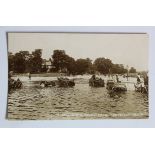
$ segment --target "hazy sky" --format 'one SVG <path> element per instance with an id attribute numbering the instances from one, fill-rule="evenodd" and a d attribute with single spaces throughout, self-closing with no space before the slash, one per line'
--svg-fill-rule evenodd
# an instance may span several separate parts
<path id="1" fill-rule="evenodd" d="M 91 34 L 85 33 L 8 33 L 8 51 L 15 53 L 21 50 L 27 50 L 31 52 L 35 49 L 43 49 L 42 53 L 42 57 L 48 59 L 53 54 L 53 50 L 58 49 L 65 50 L 67 54 L 75 58 L 76 59 L 81 58 L 85 58 L 89 57 L 93 60 L 98 57 L 103 57 L 111 59 L 115 63 L 127 65 L 135 67 L 138 70 L 148 70 L 148 41 L 149 37 L 148 34 L 97 34 L 89 33 Z"/>

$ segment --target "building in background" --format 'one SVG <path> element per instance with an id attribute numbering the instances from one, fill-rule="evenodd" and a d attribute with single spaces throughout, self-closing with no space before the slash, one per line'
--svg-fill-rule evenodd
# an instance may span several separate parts
<path id="1" fill-rule="evenodd" d="M 42 69 L 47 72 L 50 72 L 55 69 L 55 65 L 54 67 L 53 62 L 50 58 L 49 60 L 43 59 L 42 65 Z"/>

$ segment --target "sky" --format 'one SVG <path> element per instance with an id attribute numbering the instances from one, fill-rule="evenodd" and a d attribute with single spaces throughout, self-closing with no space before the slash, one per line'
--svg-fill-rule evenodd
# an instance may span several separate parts
<path id="1" fill-rule="evenodd" d="M 36 49 L 42 49 L 42 57 L 48 59 L 50 58 L 53 53 L 53 50 L 59 49 L 61 50 L 65 50 L 68 55 L 76 59 L 81 58 L 89 58 L 93 60 L 99 57 L 103 57 L 111 59 L 113 63 L 122 64 L 126 67 L 127 65 L 130 67 L 135 67 L 139 71 L 148 70 L 148 50 L 149 38 L 148 34 L 138 34 L 134 33 L 134 34 L 125 33 L 121 34 L 103 33 L 8 33 L 8 51 L 14 53 L 18 52 L 22 50 L 25 51 L 29 51 L 30 53 Z"/>

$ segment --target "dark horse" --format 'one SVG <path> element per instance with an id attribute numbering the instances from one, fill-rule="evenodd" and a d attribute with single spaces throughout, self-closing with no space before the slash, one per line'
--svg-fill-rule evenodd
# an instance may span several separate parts
<path id="1" fill-rule="evenodd" d="M 22 87 L 22 82 L 18 79 L 16 80 L 9 78 L 8 84 L 9 90 L 12 89 L 18 89 Z"/>
<path id="2" fill-rule="evenodd" d="M 71 87 L 75 86 L 75 84 L 74 80 L 71 80 L 67 78 L 58 78 L 58 86 L 61 87 Z"/>
<path id="3" fill-rule="evenodd" d="M 41 85 L 45 87 L 52 86 L 65 87 L 71 87 L 75 86 L 75 84 L 74 80 L 70 80 L 66 78 L 58 78 L 58 80 L 52 81 L 41 81 L 40 84 Z"/>

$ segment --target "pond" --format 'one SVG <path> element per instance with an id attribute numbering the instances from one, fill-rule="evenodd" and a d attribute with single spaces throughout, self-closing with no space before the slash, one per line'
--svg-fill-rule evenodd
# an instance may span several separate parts
<path id="1" fill-rule="evenodd" d="M 106 87 L 96 88 L 90 87 L 88 83 L 90 76 L 82 76 L 68 77 L 75 79 L 75 86 L 71 88 L 47 87 L 43 88 L 39 85 L 39 81 L 44 80 L 50 81 L 56 79 L 56 77 L 34 77 L 30 80 L 25 75 L 18 78 L 23 82 L 23 86 L 21 89 L 11 90 L 8 94 L 8 114 L 6 118 L 16 120 L 51 120 L 86 119 L 125 119 L 130 118 L 132 119 L 139 118 L 137 119 L 148 118 L 149 114 L 149 108 L 148 97 L 146 94 L 142 94 L 134 91 L 134 83 L 136 82 L 136 78 L 131 78 L 127 82 L 126 78 L 120 77 L 120 80 L 126 84 L 128 91 L 124 93 L 120 93 L 110 96 L 108 91 Z M 106 81 L 109 78 L 102 76 Z M 17 79 L 17 77 L 14 78 Z"/>

